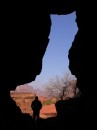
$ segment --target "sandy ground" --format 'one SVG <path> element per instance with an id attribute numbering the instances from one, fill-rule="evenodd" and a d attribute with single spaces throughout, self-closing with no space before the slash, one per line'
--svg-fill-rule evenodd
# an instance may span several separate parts
<path id="1" fill-rule="evenodd" d="M 40 117 L 43 118 L 53 117 L 57 115 L 56 114 L 55 104 L 50 104 L 52 105 L 44 105 L 41 110 L 40 113 Z"/>

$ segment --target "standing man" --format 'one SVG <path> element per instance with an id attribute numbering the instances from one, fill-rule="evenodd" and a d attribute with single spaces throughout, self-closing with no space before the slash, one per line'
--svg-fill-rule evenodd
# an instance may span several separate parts
<path id="1" fill-rule="evenodd" d="M 32 101 L 31 107 L 33 111 L 33 119 L 36 120 L 37 119 L 38 120 L 39 119 L 40 111 L 42 107 L 42 105 L 41 101 L 38 100 L 38 95 L 37 97 L 36 95 L 35 100 Z"/>

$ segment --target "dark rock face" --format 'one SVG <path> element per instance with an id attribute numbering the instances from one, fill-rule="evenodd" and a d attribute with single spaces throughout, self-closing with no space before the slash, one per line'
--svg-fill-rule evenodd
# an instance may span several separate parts
<path id="1" fill-rule="evenodd" d="M 1 61 L 0 68 L 0 82 L 8 84 L 14 84 L 18 85 L 31 82 L 31 81 L 35 80 L 36 76 L 36 75 L 40 74 L 42 65 L 42 59 L 49 41 L 48 35 L 49 37 L 51 23 L 50 16 L 46 10 L 45 13 L 39 9 L 39 14 L 35 13 L 32 7 L 25 4 L 20 6 L 16 5 L 15 4 L 13 8 L 9 3 L 8 5 L 4 4 L 3 7 L 1 25 L 3 26 L 1 26 L 0 53 L 0 57 Z"/>
<path id="2" fill-rule="evenodd" d="M 15 102 L 11 99 L 10 94 L 10 90 L 15 89 L 17 85 L 25 84 L 34 80 L 38 74 L 40 74 L 42 66 L 42 59 L 44 55 L 49 41 L 49 37 L 50 29 L 51 25 L 50 14 L 65 14 L 73 12 L 71 11 L 76 11 L 76 15 L 77 17 L 76 21 L 79 29 L 72 44 L 72 46 L 69 51 L 69 60 L 70 62 L 69 67 L 71 71 L 77 78 L 77 87 L 81 90 L 82 94 L 82 98 L 79 100 L 77 100 L 79 111 L 79 116 L 77 116 L 75 111 L 75 117 L 73 123 L 77 122 L 80 126 L 90 126 L 95 127 L 95 119 L 97 112 L 96 113 L 97 108 L 96 99 L 96 86 L 95 84 L 96 78 L 93 73 L 96 72 L 96 38 L 95 34 L 97 25 L 96 18 L 96 11 L 95 7 L 96 3 L 93 1 L 86 4 L 81 0 L 53 0 L 47 2 L 43 4 L 36 1 L 35 4 L 29 3 L 19 3 L 15 2 L 11 3 L 1 3 L 2 6 L 1 11 L 1 27 L 0 32 L 1 30 L 0 47 L 0 130 L 7 129 L 29 129 L 29 130 L 33 128 L 32 122 L 32 118 L 28 115 L 22 114 L 21 110 L 17 107 Z M 41 6 L 37 6 L 37 4 L 40 5 Z M 37 7 L 36 9 L 32 7 Z M 71 114 L 72 116 L 72 111 Z"/>
<path id="3" fill-rule="evenodd" d="M 13 100 L 10 96 L 10 91 L 13 90 L 19 85 L 25 84 L 35 80 L 36 76 L 40 74 L 42 66 L 42 59 L 46 50 L 49 40 L 49 36 L 51 24 L 50 14 L 48 12 L 47 7 L 42 7 L 42 3 L 41 5 L 40 3 L 35 1 L 33 5 L 33 3 L 23 2 L 24 3 L 18 2 L 11 2 L 13 3 L 7 2 L 1 2 L 2 7 L 1 10 L 2 10 L 1 15 L 1 22 L 0 29 L 1 33 L 0 42 L 0 103 L 0 128 L 1 130 L 6 129 L 15 129 L 13 128 L 22 129 L 32 129 L 33 127 L 32 117 L 26 114 L 23 114 L 20 109 Z M 40 7 L 37 7 L 39 3 Z"/>

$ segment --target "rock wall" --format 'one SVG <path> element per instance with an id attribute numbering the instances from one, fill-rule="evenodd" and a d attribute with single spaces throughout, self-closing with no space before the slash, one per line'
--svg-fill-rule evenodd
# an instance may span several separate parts
<path id="1" fill-rule="evenodd" d="M 14 101 L 16 102 L 17 106 L 19 106 L 22 112 L 23 113 L 27 113 L 32 114 L 31 103 L 34 99 L 36 94 L 34 93 L 30 93 L 26 92 L 28 93 L 24 92 L 13 92 L 15 91 L 11 92 L 11 96 Z"/>

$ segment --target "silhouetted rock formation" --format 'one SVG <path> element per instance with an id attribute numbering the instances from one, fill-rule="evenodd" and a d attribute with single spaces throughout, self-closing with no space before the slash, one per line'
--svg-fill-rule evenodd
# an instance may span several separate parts
<path id="1" fill-rule="evenodd" d="M 96 11 L 95 7 L 96 3 L 89 0 L 86 5 L 83 0 L 54 0 L 50 1 L 47 1 L 42 5 L 40 1 L 34 1 L 34 4 L 25 2 L 21 3 L 15 2 L 12 3 L 8 2 L 1 3 L 1 15 L 0 20 L 1 25 L 0 32 L 1 30 L 0 47 L 0 119 L 0 130 L 8 129 L 7 130 L 16 128 L 17 129 L 29 129 L 29 130 L 33 128 L 31 116 L 22 114 L 20 109 L 16 106 L 15 102 L 11 99 L 10 94 L 10 90 L 15 90 L 16 86 L 33 81 L 36 77 L 41 72 L 42 64 L 42 59 L 46 50 L 49 40 L 50 27 L 51 25 L 50 14 L 66 14 L 76 10 L 77 19 L 76 20 L 79 29 L 76 35 L 71 48 L 69 51 L 69 60 L 70 62 L 69 67 L 71 71 L 77 78 L 77 87 L 82 91 L 82 97 L 74 104 L 80 104 L 79 111 L 79 115 L 78 117 L 76 111 L 70 112 L 72 118 L 72 113 L 74 112 L 75 116 L 72 124 L 72 128 L 76 128 L 74 123 L 77 122 L 80 128 L 91 126 L 92 128 L 96 126 L 95 124 L 97 106 L 96 99 L 96 88 L 95 84 L 96 78 L 94 75 L 97 69 L 96 68 L 96 37 L 95 35 L 97 23 L 96 20 Z M 50 129 L 55 127 L 50 127 L 50 126 L 47 121 L 43 122 L 48 124 L 43 128 L 47 128 L 48 125 Z M 58 122 L 54 120 L 54 123 L 52 126 L 59 126 L 55 122 Z M 64 120 L 67 127 L 71 121 L 68 124 L 68 121 Z M 36 9 L 32 8 L 36 6 Z M 65 129 L 65 125 L 63 128 Z M 56 127 L 57 129 L 60 127 Z M 41 126 L 40 128 L 44 125 Z"/>
<path id="2" fill-rule="evenodd" d="M 1 130 L 6 129 L 6 130 L 11 129 L 15 129 L 13 128 L 20 129 L 25 129 L 23 128 L 29 129 L 27 128 L 31 129 L 33 128 L 32 123 L 33 123 L 32 121 L 32 117 L 28 115 L 30 114 L 22 114 L 21 110 L 20 109 L 16 104 L 14 100 L 13 101 L 9 94 L 7 93 L 6 95 L 6 91 L 5 94 L 4 92 L 2 96 L 0 92 L 0 101 L 1 99 L 0 106 L 0 128 Z"/>
<path id="3" fill-rule="evenodd" d="M 17 128 L 18 129 L 31 129 L 32 130 L 33 126 L 32 119 L 29 115 L 23 114 L 19 108 L 16 104 L 11 98 L 10 96 L 10 92 L 11 90 L 15 90 L 16 86 L 31 82 L 31 81 L 35 80 L 36 76 L 41 73 L 42 65 L 42 59 L 49 41 L 49 36 L 51 24 L 50 15 L 48 12 L 47 7 L 44 6 L 42 7 L 39 1 L 34 1 L 34 5 L 31 1 L 31 3 L 27 2 L 1 2 L 1 21 L 0 32 L 1 30 L 0 41 L 0 119 L 1 117 L 0 126 L 0 130 Z"/>
<path id="4" fill-rule="evenodd" d="M 81 93 L 81 97 L 76 100 L 77 99 L 71 100 L 69 101 L 70 105 L 71 109 L 72 108 L 72 103 L 73 101 L 75 105 L 74 109 L 69 110 L 72 116 L 74 112 L 75 114 L 74 121 L 77 122 L 83 129 L 83 125 L 85 128 L 90 127 L 95 128 L 96 124 L 97 110 L 97 104 L 96 97 L 97 99 L 95 80 L 96 82 L 96 78 L 93 74 L 97 71 L 96 62 L 96 38 L 95 34 L 97 26 L 97 22 L 95 18 L 96 16 L 95 2 L 90 2 L 89 0 L 86 4 L 84 1 L 80 0 L 61 0 L 60 2 L 58 1 L 61 4 L 58 4 L 57 9 L 54 13 L 55 14 L 63 14 L 67 13 L 67 9 L 70 8 L 69 12 L 70 11 L 76 11 L 76 22 L 78 27 L 78 31 L 72 44 L 72 47 L 70 48 L 68 58 L 69 56 L 69 69 L 70 69 L 72 74 L 76 76 L 77 80 L 77 87 L 80 89 Z M 79 108 L 79 116 L 77 116 L 76 106 L 77 107 Z M 57 12 L 59 7 L 60 11 L 61 12 Z M 61 9 L 60 7 L 64 7 L 62 8 Z M 66 7 L 69 6 L 68 8 Z M 90 8 L 93 7 L 92 9 Z"/>
<path id="5" fill-rule="evenodd" d="M 40 74 L 42 65 L 42 59 L 49 41 L 49 36 L 51 23 L 50 16 L 46 8 L 42 8 L 46 11 L 42 11 L 38 6 L 39 11 L 37 14 L 33 8 L 32 3 L 14 3 L 13 1 L 13 6 L 10 5 L 10 3 L 4 3 L 2 6 L 3 10 L 2 8 L 1 25 L 2 25 L 0 31 L 1 29 L 0 50 L 0 60 L 1 58 L 0 67 L 0 82 L 5 83 L 12 83 L 12 82 L 17 85 L 22 85 L 20 84 L 28 83 L 36 79 L 36 75 Z M 37 7 L 36 4 L 35 2 L 35 6 Z"/>

